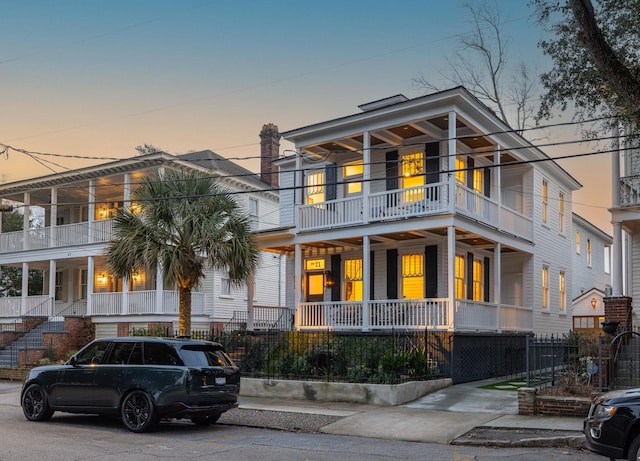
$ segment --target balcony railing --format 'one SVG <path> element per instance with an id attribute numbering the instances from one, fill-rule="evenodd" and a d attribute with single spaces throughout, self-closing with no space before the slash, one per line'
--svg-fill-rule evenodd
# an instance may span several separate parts
<path id="1" fill-rule="evenodd" d="M 359 225 L 367 223 L 434 215 L 450 212 L 448 183 L 435 183 L 417 187 L 374 193 L 368 195 L 368 205 L 365 210 L 363 197 L 352 197 L 299 206 L 299 226 L 301 231 L 328 229 L 332 228 Z M 532 219 L 504 206 L 500 206 L 497 202 L 462 185 L 456 183 L 454 212 L 465 215 L 509 233 L 531 240 L 533 233 Z"/>
<path id="2" fill-rule="evenodd" d="M 84 244 L 108 242 L 112 238 L 113 228 L 113 219 L 95 221 L 70 224 L 51 227 L 37 228 L 28 229 L 26 233 L 23 231 L 19 231 L 4 233 L 0 233 L 0 253 L 6 253 L 30 250 L 75 246 Z"/>
<path id="3" fill-rule="evenodd" d="M 640 175 L 634 175 L 620 178 L 620 206 L 629 206 L 640 205 Z"/>
<path id="4" fill-rule="evenodd" d="M 531 331 L 533 324 L 532 309 L 523 307 L 510 306 L 456 299 L 454 312 L 450 312 L 448 300 L 441 298 L 431 298 L 427 299 L 399 300 L 374 300 L 369 302 L 368 323 L 363 324 L 363 304 L 359 302 L 336 302 L 300 303 L 297 315 L 299 329 L 357 330 L 364 329 L 382 330 L 401 329 L 469 330 L 492 331 L 502 330 L 523 331 Z"/>

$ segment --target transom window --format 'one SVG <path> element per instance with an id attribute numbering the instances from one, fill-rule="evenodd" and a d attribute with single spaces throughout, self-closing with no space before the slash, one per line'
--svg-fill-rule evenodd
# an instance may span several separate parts
<path id="1" fill-rule="evenodd" d="M 424 255 L 420 253 L 413 254 L 406 254 L 402 255 L 402 289 L 403 297 L 409 299 L 419 299 L 424 297 Z"/>
<path id="2" fill-rule="evenodd" d="M 320 203 L 325 201 L 325 175 L 323 170 L 307 171 L 305 178 L 306 194 L 306 203 L 311 204 Z"/>

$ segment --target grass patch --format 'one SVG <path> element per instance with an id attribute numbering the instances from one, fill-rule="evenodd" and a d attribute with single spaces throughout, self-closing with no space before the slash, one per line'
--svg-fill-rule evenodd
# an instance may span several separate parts
<path id="1" fill-rule="evenodd" d="M 496 383 L 489 384 L 479 387 L 483 389 L 488 389 L 506 391 L 516 391 L 522 387 L 527 387 L 526 377 L 525 378 L 517 379 L 508 380 Z M 546 380 L 531 380 L 530 385 L 533 387 L 546 382 Z"/>

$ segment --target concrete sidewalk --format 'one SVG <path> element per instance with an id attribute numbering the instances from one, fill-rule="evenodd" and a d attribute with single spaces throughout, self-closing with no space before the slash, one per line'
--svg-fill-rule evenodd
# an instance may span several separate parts
<path id="1" fill-rule="evenodd" d="M 240 408 L 259 410 L 338 416 L 342 419 L 321 428 L 323 433 L 446 444 L 458 444 L 488 446 L 566 446 L 583 447 L 582 418 L 572 417 L 525 416 L 518 415 L 517 392 L 483 389 L 479 387 L 491 381 L 455 385 L 435 392 L 410 403 L 398 406 L 377 406 L 330 402 L 315 402 L 296 400 L 263 399 L 240 397 Z"/>

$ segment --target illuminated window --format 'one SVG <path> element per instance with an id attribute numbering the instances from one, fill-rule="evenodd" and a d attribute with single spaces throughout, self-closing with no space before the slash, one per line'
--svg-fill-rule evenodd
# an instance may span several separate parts
<path id="1" fill-rule="evenodd" d="M 561 271 L 559 274 L 559 307 L 561 311 L 565 311 L 566 309 L 566 291 L 565 276 L 565 272 Z"/>
<path id="2" fill-rule="evenodd" d="M 307 291 L 308 291 L 307 295 L 323 295 L 324 291 L 324 277 L 323 273 L 308 273 L 307 276 Z"/>
<path id="3" fill-rule="evenodd" d="M 402 188 L 407 189 L 423 186 L 425 183 L 423 156 L 422 152 L 415 152 L 417 153 L 406 154 L 402 156 L 401 166 Z M 421 200 L 424 198 L 424 189 L 419 189 L 404 192 L 404 202 L 413 202 Z"/>
<path id="4" fill-rule="evenodd" d="M 483 277 L 484 275 L 483 264 L 482 260 L 474 259 L 473 264 L 473 301 L 484 301 L 484 284 Z"/>
<path id="5" fill-rule="evenodd" d="M 455 297 L 462 299 L 466 297 L 465 269 L 466 262 L 464 257 L 460 255 L 456 255 L 455 260 Z"/>
<path id="6" fill-rule="evenodd" d="M 345 294 L 344 299 L 347 301 L 363 301 L 362 261 L 362 259 L 345 259 L 344 264 Z"/>
<path id="7" fill-rule="evenodd" d="M 353 195 L 362 193 L 362 183 L 361 181 L 364 169 L 363 162 L 359 160 L 359 162 L 350 163 L 343 166 L 343 176 L 345 184 L 345 189 L 346 195 Z"/>
<path id="8" fill-rule="evenodd" d="M 579 254 L 580 254 L 581 250 L 580 243 L 580 233 L 578 232 L 577 231 L 575 236 L 576 248 L 576 253 Z"/>
<path id="9" fill-rule="evenodd" d="M 590 239 L 587 239 L 586 247 L 587 255 L 587 264 L 590 268 L 592 265 L 592 252 L 591 243 Z"/>
<path id="10" fill-rule="evenodd" d="M 547 266 L 543 266 L 542 271 L 542 305 L 543 309 L 548 309 L 550 302 L 549 297 L 550 293 L 549 288 L 549 269 Z"/>
<path id="11" fill-rule="evenodd" d="M 559 231 L 564 234 L 565 226 L 565 197 L 563 192 L 560 192 L 559 195 L 558 199 L 559 215 Z"/>
<path id="12" fill-rule="evenodd" d="M 466 164 L 464 159 L 456 156 L 455 167 L 455 172 L 456 182 L 461 185 L 466 185 Z"/>
<path id="13" fill-rule="evenodd" d="M 542 221 L 543 223 L 547 223 L 548 215 L 548 184 L 546 180 L 543 180 L 542 183 Z"/>
<path id="14" fill-rule="evenodd" d="M 415 254 L 406 254 L 402 255 L 402 292 L 404 298 L 413 299 L 419 299 L 424 297 L 424 255 L 420 253 Z"/>
<path id="15" fill-rule="evenodd" d="M 479 169 L 474 169 L 473 172 L 473 190 L 481 194 L 484 193 L 484 174 L 483 170 Z"/>
<path id="16" fill-rule="evenodd" d="M 325 201 L 325 176 L 324 171 L 316 171 L 308 171 L 305 178 L 306 184 L 306 203 L 311 204 L 320 203 Z"/>

